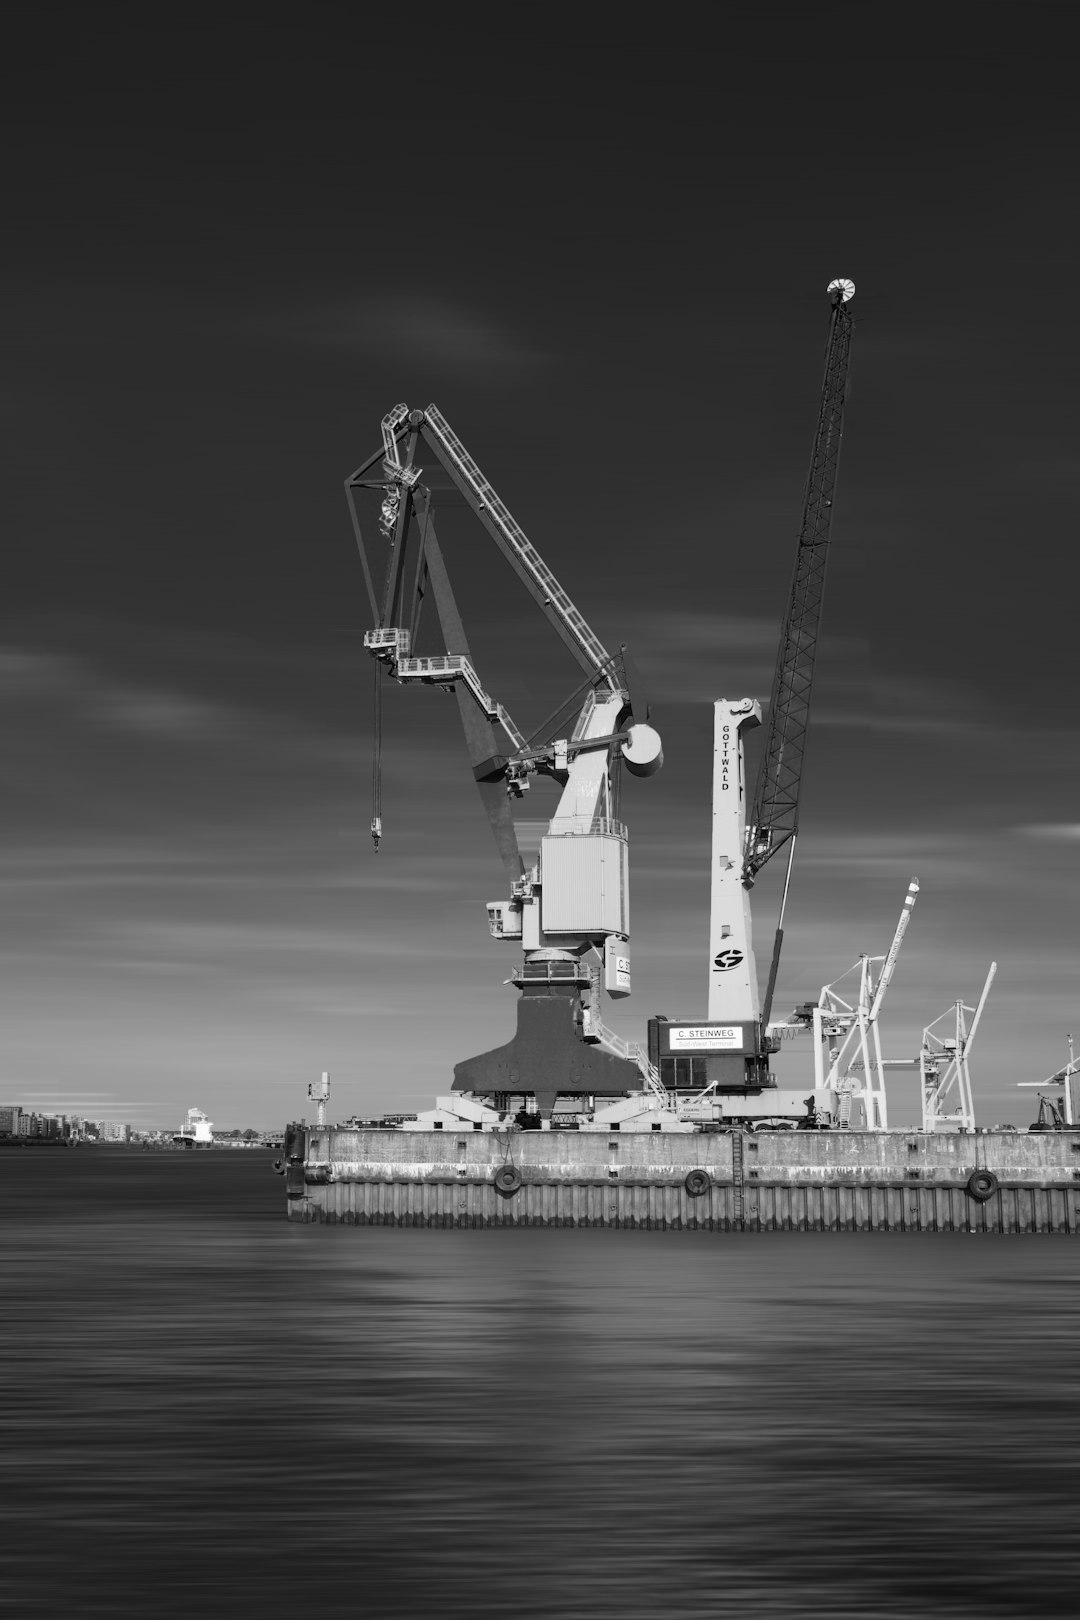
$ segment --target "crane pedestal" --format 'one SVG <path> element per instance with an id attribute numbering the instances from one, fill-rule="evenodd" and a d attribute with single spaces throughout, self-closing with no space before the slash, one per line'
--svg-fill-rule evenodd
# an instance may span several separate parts
<path id="1" fill-rule="evenodd" d="M 453 1090 L 483 1096 L 499 1093 L 533 1094 L 541 1116 L 549 1118 L 557 1096 L 590 1094 L 597 1097 L 619 1097 L 641 1090 L 642 1078 L 636 1063 L 612 1055 L 585 1041 L 579 1031 L 579 984 L 543 982 L 525 985 L 518 1003 L 516 1033 L 508 1043 L 455 1065 Z"/>

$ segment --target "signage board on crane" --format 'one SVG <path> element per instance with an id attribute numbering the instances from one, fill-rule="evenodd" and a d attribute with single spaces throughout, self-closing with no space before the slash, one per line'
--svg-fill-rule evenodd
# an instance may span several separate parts
<path id="1" fill-rule="evenodd" d="M 758 1027 L 755 1023 L 712 1024 L 661 1022 L 659 1026 L 659 1051 L 662 1056 L 677 1055 L 692 1052 L 735 1052 L 753 1055 L 757 1049 Z"/>
<path id="2" fill-rule="evenodd" d="M 625 935 L 609 935 L 604 942 L 604 988 L 611 996 L 624 996 L 631 994 L 631 966 L 629 941 Z"/>

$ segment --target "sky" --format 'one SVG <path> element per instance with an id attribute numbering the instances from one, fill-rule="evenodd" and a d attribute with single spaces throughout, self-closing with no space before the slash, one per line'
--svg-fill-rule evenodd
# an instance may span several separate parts
<path id="1" fill-rule="evenodd" d="M 1065 6 L 1038 3 L 819 9 L 684 6 L 668 26 L 586 5 L 389 13 L 318 2 L 301 8 L 209 6 L 16 6 L 8 33 L 4 408 L 7 561 L 0 640 L 4 741 L 0 1101 L 176 1129 L 194 1104 L 220 1126 L 273 1125 L 308 1112 L 307 1083 L 330 1071 L 334 1116 L 420 1108 L 449 1089 L 454 1063 L 510 1038 L 515 1023 L 511 949 L 489 938 L 483 906 L 505 890 L 451 701 L 432 689 L 387 690 L 382 850 L 372 851 L 369 609 L 342 488 L 394 403 L 438 404 L 603 642 L 631 646 L 665 742 L 665 770 L 627 788 L 635 993 L 607 1021 L 637 1039 L 650 1013 L 705 1014 L 712 700 L 769 694 L 820 388 L 831 278 L 856 281 L 852 369 L 799 841 L 776 1014 L 888 947 L 911 876 L 923 885 L 881 1021 L 887 1057 L 914 1057 L 922 1028 L 998 973 L 971 1060 L 979 1123 L 1033 1118 L 1033 1094 L 1015 1089 L 1058 1068 L 1080 1011 L 1075 950 L 1080 787 L 1074 676 L 1080 464 L 1076 444 L 1077 121 Z M 483 679 L 527 729 L 578 683 L 574 664 L 478 524 L 448 506 L 439 531 Z M 771 867 L 755 890 L 758 952 L 767 961 L 777 899 Z M 918 1119 L 916 1076 L 890 1077 L 891 1120 Z M 810 1075 L 810 1045 L 783 1054 L 781 1084 Z M 522 813 L 544 815 L 542 785 Z"/>

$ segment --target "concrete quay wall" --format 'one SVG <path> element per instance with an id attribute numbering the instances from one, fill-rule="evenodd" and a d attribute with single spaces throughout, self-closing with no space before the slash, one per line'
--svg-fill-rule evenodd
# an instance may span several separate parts
<path id="1" fill-rule="evenodd" d="M 441 1226 L 538 1225 L 630 1226 L 656 1229 L 1072 1232 L 1080 1228 L 1080 1132 L 943 1134 L 842 1132 L 624 1133 L 357 1130 L 332 1127 L 289 1127 L 284 1164 L 289 1219 L 307 1222 Z"/>
<path id="2" fill-rule="evenodd" d="M 766 1132 L 745 1134 L 744 1141 L 748 1175 L 757 1169 L 760 1178 L 793 1184 L 806 1179 L 868 1183 L 898 1179 L 965 1183 L 976 1169 L 990 1169 L 1003 1182 L 1037 1185 L 1075 1180 L 1080 1198 L 1080 1133 L 1027 1132 L 923 1133 L 891 1130 L 887 1132 Z"/>

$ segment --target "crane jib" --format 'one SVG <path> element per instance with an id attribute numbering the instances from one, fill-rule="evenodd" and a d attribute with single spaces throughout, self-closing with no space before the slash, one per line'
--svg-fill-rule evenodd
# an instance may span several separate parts
<path id="1" fill-rule="evenodd" d="M 827 558 L 841 444 L 852 326 L 847 300 L 854 290 L 849 283 L 833 283 L 834 298 L 826 350 L 824 379 L 800 524 L 792 583 L 780 640 L 759 770 L 747 830 L 743 880 L 749 885 L 767 861 L 795 837 L 798 830 L 799 804 L 807 741 L 814 672 L 823 601 Z"/>

